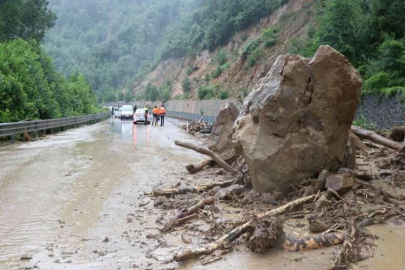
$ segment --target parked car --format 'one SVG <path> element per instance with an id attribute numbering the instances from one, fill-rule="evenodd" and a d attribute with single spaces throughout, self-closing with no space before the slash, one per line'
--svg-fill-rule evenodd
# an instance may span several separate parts
<path id="1" fill-rule="evenodd" d="M 128 119 L 133 120 L 133 107 L 130 105 L 124 105 L 123 107 L 122 105 L 121 116 L 121 120 L 123 120 Z"/>
<path id="2" fill-rule="evenodd" d="M 145 109 L 143 108 L 141 109 L 137 109 L 133 116 L 133 120 L 134 124 L 141 123 L 145 123 Z M 148 123 L 146 124 L 150 124 L 150 115 L 148 115 Z"/>
<path id="3" fill-rule="evenodd" d="M 121 118 L 121 108 L 117 107 L 114 107 L 114 115 L 113 113 L 114 118 Z"/>

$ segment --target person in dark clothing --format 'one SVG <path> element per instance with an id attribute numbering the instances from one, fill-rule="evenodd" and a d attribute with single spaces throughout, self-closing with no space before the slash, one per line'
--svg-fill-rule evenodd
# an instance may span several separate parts
<path id="1" fill-rule="evenodd" d="M 136 112 L 137 108 L 136 104 L 134 107 L 134 114 Z"/>
<path id="2" fill-rule="evenodd" d="M 148 125 L 148 112 L 149 112 L 147 107 L 145 107 L 145 120 L 144 124 L 147 125 Z"/>

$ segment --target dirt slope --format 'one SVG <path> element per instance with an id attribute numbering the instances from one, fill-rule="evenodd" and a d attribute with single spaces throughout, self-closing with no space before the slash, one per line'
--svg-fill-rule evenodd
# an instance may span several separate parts
<path id="1" fill-rule="evenodd" d="M 286 53 L 291 39 L 302 37 L 306 35 L 309 25 L 314 16 L 314 0 L 291 0 L 271 15 L 263 19 L 257 24 L 243 31 L 236 33 L 230 41 L 224 48 L 227 53 L 229 66 L 218 78 L 210 80 L 209 85 L 216 85 L 220 88 L 229 90 L 234 97 L 238 97 L 240 94 L 250 92 L 251 88 L 267 73 L 277 56 Z M 195 56 L 176 59 L 170 59 L 161 62 L 156 70 L 147 75 L 144 81 L 135 83 L 133 89 L 135 94 L 143 92 L 148 82 L 161 86 L 167 78 L 173 82 L 172 96 L 174 98 L 183 94 L 181 83 L 188 76 L 192 84 L 192 89 L 190 94 L 190 98 L 197 99 L 196 91 L 199 85 L 207 84 L 204 79 L 207 74 L 212 74 L 217 67 L 214 60 L 217 51 L 211 52 L 205 50 Z M 263 48 L 264 53 L 254 67 L 248 67 L 246 60 L 241 57 L 242 51 L 245 45 L 256 38 L 260 37 L 263 30 L 275 26 L 278 30 L 278 39 L 276 45 L 267 49 Z"/>

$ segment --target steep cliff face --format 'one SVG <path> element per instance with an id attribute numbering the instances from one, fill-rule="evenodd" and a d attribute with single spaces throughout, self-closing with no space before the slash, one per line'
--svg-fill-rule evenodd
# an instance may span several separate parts
<path id="1" fill-rule="evenodd" d="M 149 82 L 158 86 L 162 86 L 165 80 L 169 79 L 173 83 L 172 96 L 174 98 L 183 95 L 182 82 L 187 77 L 190 79 L 192 87 L 189 96 L 192 99 L 198 99 L 197 90 L 200 85 L 212 85 L 229 91 L 234 98 L 248 93 L 260 79 L 264 77 L 267 73 L 278 55 L 287 53 L 290 41 L 295 38 L 300 38 L 306 35 L 310 23 L 314 16 L 314 0 L 291 0 L 275 12 L 269 16 L 263 19 L 257 24 L 243 31 L 236 33 L 232 39 L 226 46 L 222 48 L 226 53 L 227 62 L 222 69 L 222 73 L 216 78 L 212 75 L 219 66 L 215 60 L 218 50 L 213 52 L 203 51 L 196 56 L 173 59 L 162 61 L 156 69 L 145 77 L 143 81 L 135 83 L 133 89 L 135 94 L 142 93 Z M 268 47 L 261 45 L 255 64 L 248 63 L 247 57 L 242 56 L 246 46 L 254 42 L 262 36 L 262 31 L 269 28 L 277 29 L 277 41 L 275 45 Z"/>

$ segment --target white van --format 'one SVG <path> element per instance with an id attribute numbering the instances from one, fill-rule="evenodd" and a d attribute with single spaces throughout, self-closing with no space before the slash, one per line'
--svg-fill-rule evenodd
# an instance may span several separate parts
<path id="1" fill-rule="evenodd" d="M 114 118 L 121 118 L 121 108 L 117 107 L 114 107 L 114 111 L 113 114 Z"/>
<path id="2" fill-rule="evenodd" d="M 123 107 L 122 105 L 121 112 L 121 120 L 123 120 L 128 119 L 133 120 L 133 107 L 130 105 L 124 105 Z"/>

